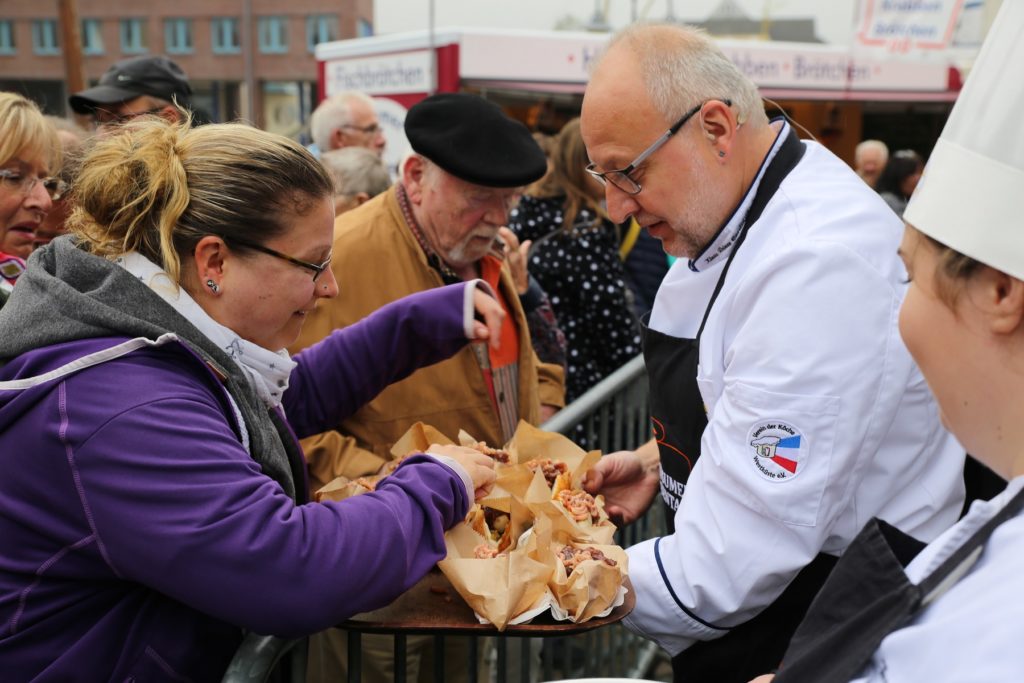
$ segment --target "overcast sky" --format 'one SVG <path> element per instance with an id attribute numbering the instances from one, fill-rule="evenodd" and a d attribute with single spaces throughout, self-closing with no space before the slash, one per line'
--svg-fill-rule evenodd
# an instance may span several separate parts
<path id="1" fill-rule="evenodd" d="M 436 29 L 455 26 L 551 30 L 562 17 L 570 14 L 587 23 L 594 15 L 595 0 L 433 0 Z M 850 44 L 853 30 L 855 0 L 726 0 L 741 8 L 750 18 L 761 19 L 767 11 L 769 17 L 786 18 L 816 17 L 816 34 L 827 43 Z M 375 0 L 375 29 L 377 34 L 428 29 L 430 0 Z M 675 17 L 682 20 L 704 20 L 724 0 L 635 0 L 638 14 L 652 20 L 664 19 L 671 7 Z M 626 25 L 631 17 L 632 0 L 602 0 L 609 8 L 609 20 L 613 29 Z"/>

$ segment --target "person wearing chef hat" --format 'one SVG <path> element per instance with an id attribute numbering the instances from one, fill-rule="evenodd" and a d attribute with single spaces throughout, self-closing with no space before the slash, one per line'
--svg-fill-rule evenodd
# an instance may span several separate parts
<path id="1" fill-rule="evenodd" d="M 1024 618 L 1024 450 L 1024 425 L 1019 418 L 1024 411 L 1024 233 L 1020 228 L 1019 198 L 1024 189 L 1024 149 L 1018 120 L 1024 100 L 1024 2 L 1004 2 L 905 213 L 906 227 L 900 251 L 912 282 L 900 312 L 900 333 L 938 399 L 944 422 L 972 454 L 1010 482 L 1005 490 L 989 502 L 977 501 L 964 519 L 926 547 L 874 520 L 849 547 L 795 635 L 775 683 L 814 681 L 1024 681 L 1024 658 L 1020 651 L 1020 630 Z"/>
<path id="2" fill-rule="evenodd" d="M 897 311 L 906 291 L 905 270 L 896 253 L 902 228 L 900 220 L 848 166 L 815 141 L 801 141 L 785 120 L 769 121 L 756 88 L 705 34 L 687 26 L 632 26 L 613 40 L 594 70 L 583 102 L 582 129 L 594 177 L 604 182 L 609 215 L 617 224 L 631 217 L 660 240 L 668 253 L 679 258 L 662 282 L 646 325 L 644 347 L 655 441 L 637 450 L 607 455 L 591 471 L 584 485 L 605 495 L 608 510 L 626 521 L 639 516 L 660 492 L 675 531 L 629 548 L 629 567 L 637 606 L 623 623 L 661 645 L 671 655 L 677 681 L 744 682 L 777 666 L 793 632 L 838 557 L 872 517 L 880 517 L 908 534 L 929 542 L 958 520 L 963 500 L 963 449 L 941 425 L 938 407 L 897 332 Z"/>

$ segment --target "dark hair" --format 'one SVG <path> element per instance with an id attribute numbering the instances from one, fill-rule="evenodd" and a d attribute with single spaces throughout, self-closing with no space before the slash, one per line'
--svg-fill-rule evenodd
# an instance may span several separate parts
<path id="1" fill-rule="evenodd" d="M 181 283 L 181 257 L 190 253 L 201 238 L 210 235 L 261 243 L 282 233 L 281 214 L 290 211 L 304 215 L 313 208 L 317 199 L 331 196 L 334 185 L 325 168 L 306 150 L 293 140 L 241 124 L 214 124 L 193 128 L 189 119 L 173 124 L 157 116 L 140 117 L 90 141 L 83 154 L 75 183 L 75 206 L 67 226 L 90 252 L 110 258 L 134 250 L 161 266 L 176 282 Z"/>
<path id="2" fill-rule="evenodd" d="M 902 189 L 903 182 L 910 176 L 921 171 L 924 166 L 923 158 L 917 153 L 912 150 L 898 150 L 890 156 L 875 186 L 876 192 L 881 193 L 888 192 L 904 199 L 908 199 Z"/>
<path id="3" fill-rule="evenodd" d="M 952 309 L 965 283 L 969 279 L 984 265 L 979 261 L 956 250 L 914 228 L 938 254 L 938 266 L 934 274 L 936 290 L 939 298 Z"/>

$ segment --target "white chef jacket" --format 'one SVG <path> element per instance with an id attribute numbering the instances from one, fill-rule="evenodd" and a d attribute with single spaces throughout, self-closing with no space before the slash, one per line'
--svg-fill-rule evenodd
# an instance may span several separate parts
<path id="1" fill-rule="evenodd" d="M 983 683 L 1024 681 L 1024 655 L 1021 651 L 1021 628 L 1024 623 L 1024 515 L 1018 514 L 997 528 L 987 542 L 979 559 L 961 579 L 903 628 L 887 635 L 857 682 L 915 683 L 919 681 L 955 681 L 959 683 Z M 930 574 L 988 520 L 995 516 L 1024 485 L 1024 476 L 1011 480 L 1006 490 L 988 502 L 976 501 L 966 517 L 923 550 L 907 567 L 906 573 L 910 582 L 919 583 Z"/>
<path id="2" fill-rule="evenodd" d="M 782 182 L 737 252 L 701 338 L 697 382 L 710 420 L 701 438 L 701 452 L 675 515 L 676 533 L 629 548 L 630 577 L 637 594 L 636 608 L 624 622 L 675 656 L 697 641 L 719 638 L 768 607 L 819 552 L 840 555 L 864 524 L 875 515 L 927 543 L 956 522 L 963 502 L 963 450 L 941 425 L 936 402 L 898 335 L 897 321 L 907 275 L 896 253 L 903 223 L 850 168 L 821 145 L 808 140 L 803 158 Z M 649 327 L 675 337 L 695 338 L 705 309 L 731 248 L 724 248 L 741 223 L 760 181 L 759 176 L 736 212 L 702 258 L 676 261 L 657 292 Z M 773 438 L 794 474 L 774 464 L 758 446 Z M 773 154 L 789 131 L 783 123 Z"/>

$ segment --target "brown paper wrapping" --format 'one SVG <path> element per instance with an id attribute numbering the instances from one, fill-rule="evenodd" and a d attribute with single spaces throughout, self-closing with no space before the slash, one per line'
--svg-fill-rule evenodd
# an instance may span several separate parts
<path id="1" fill-rule="evenodd" d="M 316 502 L 339 501 L 346 499 L 352 496 L 367 492 L 368 490 L 346 477 L 342 476 L 334 479 L 314 493 L 314 499 Z M 366 479 L 375 479 L 375 477 L 370 477 Z"/>
<path id="2" fill-rule="evenodd" d="M 554 568 L 533 558 L 526 548 L 516 547 L 508 553 L 489 559 L 474 559 L 474 548 L 488 541 L 464 524 L 459 524 L 446 534 L 447 558 L 437 564 L 455 589 L 477 614 L 485 617 L 501 631 L 506 628 L 510 620 L 534 606 L 548 594 L 547 582 Z M 515 514 L 511 524 L 516 525 Z"/>
<path id="3" fill-rule="evenodd" d="M 600 457 L 599 451 L 585 452 L 561 434 L 545 432 L 521 421 L 515 434 L 505 448 L 510 454 L 509 465 L 498 465 L 495 489 L 480 505 L 511 512 L 510 523 L 515 538 L 519 539 L 523 530 L 531 530 L 522 544 L 515 543 L 506 556 L 490 559 L 474 559 L 474 549 L 487 541 L 463 523 L 446 533 L 448 556 L 439 566 L 455 588 L 479 616 L 502 630 L 526 613 L 553 603 L 552 611 L 564 611 L 572 621 L 582 622 L 608 610 L 617 598 L 627 572 L 626 552 L 611 543 L 615 528 L 601 508 L 601 521 L 595 526 L 578 524 L 559 501 L 552 499 L 552 489 L 540 471 L 533 472 L 525 465 L 529 460 L 547 458 L 567 463 L 573 488 L 579 488 L 585 473 Z M 569 577 L 555 554 L 553 543 L 568 542 L 583 546 L 595 546 L 618 564 L 614 567 L 595 561 L 583 562 Z M 459 436 L 460 443 L 469 446 L 477 441 L 463 431 Z"/>
<path id="4" fill-rule="evenodd" d="M 397 441 L 391 449 L 392 455 L 396 458 L 401 458 L 415 452 L 425 452 L 432 444 L 447 445 L 456 445 L 453 441 L 435 428 L 418 421 Z"/>
<path id="5" fill-rule="evenodd" d="M 384 463 L 377 474 L 361 478 L 365 481 L 375 484 L 394 470 L 395 461 L 417 452 L 424 452 L 433 444 L 450 445 L 455 443 L 435 428 L 418 421 L 395 443 L 391 450 L 395 460 Z M 365 493 L 369 490 L 352 479 L 340 475 L 314 493 L 315 502 L 340 501 L 352 496 Z"/>
<path id="6" fill-rule="evenodd" d="M 532 611 L 547 609 L 565 612 L 572 621 L 582 622 L 606 611 L 614 602 L 626 575 L 627 564 L 625 552 L 611 542 L 616 528 L 603 512 L 603 500 L 599 506 L 601 519 L 596 525 L 578 523 L 558 500 L 552 499 L 552 488 L 539 470 L 534 472 L 525 465 L 529 460 L 548 458 L 566 463 L 573 488 L 580 488 L 584 473 L 601 457 L 598 451 L 586 452 L 561 434 L 546 432 L 521 421 L 511 441 L 503 447 L 511 454 L 508 465 L 496 463 L 496 483 L 491 493 L 472 507 L 467 519 L 471 519 L 484 506 L 510 513 L 511 544 L 503 554 L 491 559 L 476 559 L 475 550 L 480 543 L 497 546 L 497 542 L 478 533 L 465 523 L 460 523 L 446 533 L 447 558 L 437 565 L 474 611 L 502 631 L 513 621 Z M 390 450 L 396 460 L 416 452 L 424 452 L 432 444 L 453 444 L 452 440 L 429 425 L 416 422 Z M 565 543 L 596 547 L 618 563 L 615 568 L 596 561 L 582 562 L 569 577 L 555 554 L 554 546 Z M 355 481 L 340 476 L 316 492 L 316 501 L 340 500 L 369 491 Z M 377 475 L 363 479 L 374 483 L 393 471 L 394 461 L 385 465 Z M 478 442 L 463 430 L 458 436 L 461 445 L 471 446 Z"/>
<path id="7" fill-rule="evenodd" d="M 628 556 L 619 545 L 588 543 L 574 537 L 574 527 L 568 519 L 560 517 L 538 518 L 534 528 L 538 546 L 551 557 L 549 564 L 554 564 L 554 571 L 549 581 L 549 587 L 556 603 L 567 613 L 570 621 L 583 622 L 607 610 L 613 603 L 628 571 Z M 570 545 L 583 548 L 596 548 L 616 563 L 615 567 L 597 560 L 582 561 L 568 576 L 563 564 L 558 558 L 555 549 L 562 545 Z"/>

